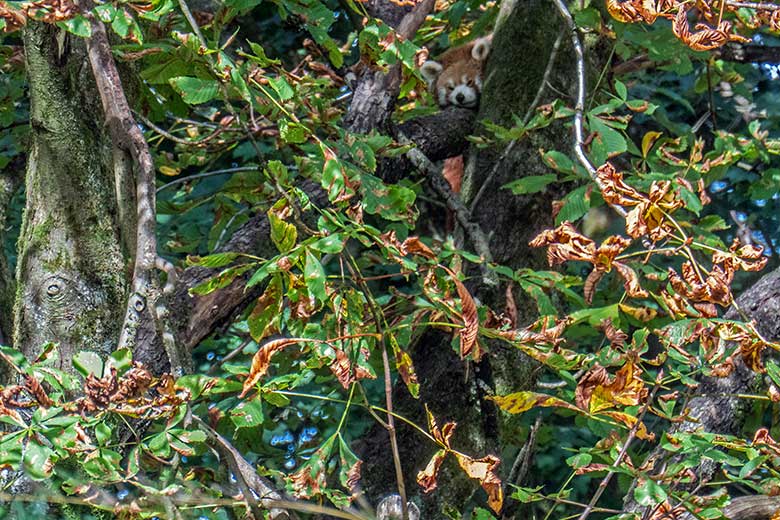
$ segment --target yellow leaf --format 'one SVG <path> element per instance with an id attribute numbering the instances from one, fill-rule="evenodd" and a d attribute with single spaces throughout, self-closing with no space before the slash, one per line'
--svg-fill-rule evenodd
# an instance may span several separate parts
<path id="1" fill-rule="evenodd" d="M 642 155 L 645 159 L 652 148 L 652 147 L 655 142 L 663 133 L 655 131 L 650 131 L 645 134 L 642 139 Z"/>
<path id="2" fill-rule="evenodd" d="M 517 414 L 522 413 L 536 406 L 545 407 L 560 407 L 575 410 L 578 408 L 560 399 L 544 394 L 527 391 L 510 394 L 505 396 L 490 396 L 489 399 L 495 402 L 498 407 L 507 412 L 513 414 Z"/>
<path id="3" fill-rule="evenodd" d="M 169 176 L 175 176 L 179 174 L 181 170 L 179 169 L 181 168 L 175 168 L 165 165 L 159 167 L 159 171 L 164 175 Z"/>

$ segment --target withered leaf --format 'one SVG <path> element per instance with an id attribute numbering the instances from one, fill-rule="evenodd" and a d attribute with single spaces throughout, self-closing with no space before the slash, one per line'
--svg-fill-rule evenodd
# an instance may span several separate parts
<path id="1" fill-rule="evenodd" d="M 544 394 L 528 391 L 524 391 L 501 396 L 489 396 L 487 398 L 495 402 L 498 407 L 507 412 L 513 414 L 519 414 L 538 406 L 543 407 L 558 407 L 576 410 L 576 407 L 558 398 Z"/>
<path id="2" fill-rule="evenodd" d="M 497 469 L 500 463 L 500 459 L 492 455 L 488 455 L 479 459 L 475 459 L 461 453 L 454 451 L 456 457 L 459 464 L 469 477 L 478 480 L 486 493 L 488 504 L 494 512 L 500 513 L 503 505 L 503 494 L 502 483 L 497 473 Z"/>
<path id="3" fill-rule="evenodd" d="M 460 341 L 460 353 L 462 360 L 471 355 L 475 361 L 479 361 L 481 354 L 477 340 L 479 329 L 479 319 L 476 304 L 469 292 L 453 271 L 446 267 L 444 268 L 450 275 L 452 280 L 456 287 L 461 303 L 461 312 L 464 325 L 459 331 Z"/>
<path id="4" fill-rule="evenodd" d="M 445 458 L 448 450 L 442 449 L 436 452 L 427 465 L 425 469 L 417 473 L 417 482 L 422 488 L 424 493 L 429 493 L 437 488 L 437 476 L 439 469 Z"/>
<path id="5" fill-rule="evenodd" d="M 253 357 L 249 374 L 243 385 L 243 388 L 239 398 L 243 398 L 260 380 L 267 372 L 270 366 L 271 358 L 275 353 L 291 345 L 306 341 L 306 339 L 300 338 L 283 338 L 271 341 L 262 345 Z"/>

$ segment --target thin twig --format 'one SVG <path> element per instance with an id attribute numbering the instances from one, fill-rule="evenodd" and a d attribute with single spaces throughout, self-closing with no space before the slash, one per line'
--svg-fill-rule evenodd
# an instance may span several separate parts
<path id="1" fill-rule="evenodd" d="M 547 65 L 535 97 L 526 112 L 522 120 L 522 126 L 525 127 L 531 119 L 536 108 L 540 103 L 553 69 L 557 56 L 565 31 L 562 29 L 556 39 L 551 50 Z M 514 149 L 519 139 L 513 139 L 506 147 L 501 155 L 495 163 L 490 172 L 485 179 L 477 193 L 469 205 L 469 212 L 473 214 L 477 206 L 478 202 L 497 173 L 500 167 Z"/>
<path id="2" fill-rule="evenodd" d="M 742 8 L 747 8 L 759 10 L 764 10 L 771 11 L 780 10 L 780 4 L 772 4 L 757 2 L 730 1 L 729 1 L 726 3 L 729 7 Z"/>
<path id="3" fill-rule="evenodd" d="M 605 187 L 598 177 L 596 169 L 591 163 L 584 150 L 584 139 L 583 116 L 586 94 L 586 76 L 584 52 L 573 17 L 565 4 L 564 0 L 552 0 L 570 31 L 572 44 L 575 53 L 576 61 L 577 89 L 574 124 L 575 138 L 574 150 L 578 160 L 603 193 Z M 620 216 L 626 217 L 627 213 L 623 208 L 617 205 L 609 204 Z"/>
<path id="4" fill-rule="evenodd" d="M 228 361 L 242 352 L 244 348 L 250 344 L 254 340 L 250 337 L 242 341 L 241 344 L 215 364 L 211 366 L 207 372 L 208 375 L 212 375 L 216 373 L 223 364 Z"/>
<path id="5" fill-rule="evenodd" d="M 532 453 L 535 447 L 537 433 L 541 425 L 542 420 L 542 416 L 538 414 L 536 421 L 529 431 L 529 435 L 525 443 L 519 452 L 514 462 L 506 481 L 506 485 L 518 483 L 523 480 L 529 469 Z"/>
<path id="6" fill-rule="evenodd" d="M 385 398 L 387 410 L 387 422 L 383 424 L 388 431 L 396 476 L 398 492 L 401 503 L 402 520 L 409 520 L 407 497 L 397 438 L 393 409 L 391 372 L 386 342 L 382 339 L 382 358 L 384 375 Z M 382 325 L 383 321 L 380 310 L 376 308 L 370 289 L 358 271 L 354 260 L 350 255 L 347 267 L 355 280 L 360 284 L 365 292 L 369 297 L 369 306 L 374 318 L 378 332 L 383 337 Z"/>
<path id="7" fill-rule="evenodd" d="M 578 520 L 585 520 L 593 511 L 599 499 L 606 489 L 617 468 L 619 467 L 627 453 L 630 446 L 635 438 L 644 417 L 652 402 L 657 391 L 660 387 L 660 383 L 662 378 L 662 372 L 659 372 L 652 390 L 636 419 L 635 423 L 631 429 L 625 442 L 618 455 L 605 476 L 599 484 L 598 488 L 583 512 L 578 518 Z"/>
<path id="8" fill-rule="evenodd" d="M 212 140 L 217 137 L 227 129 L 224 127 L 219 127 L 210 134 L 198 140 L 189 140 L 176 136 L 160 127 L 137 111 L 133 111 L 134 116 L 141 121 L 145 125 L 152 130 L 163 137 L 173 142 L 187 146 L 204 147 Z"/>
<path id="9" fill-rule="evenodd" d="M 238 167 L 222 169 L 206 172 L 191 175 L 177 178 L 157 188 L 156 192 L 158 194 L 164 190 L 176 185 L 202 178 L 231 173 L 245 172 L 258 171 L 258 166 L 247 166 L 245 167 Z"/>

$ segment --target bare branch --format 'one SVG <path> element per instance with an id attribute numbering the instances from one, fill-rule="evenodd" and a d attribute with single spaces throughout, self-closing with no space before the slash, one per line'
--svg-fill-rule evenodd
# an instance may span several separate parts
<path id="1" fill-rule="evenodd" d="M 119 340 L 119 348 L 131 348 L 135 346 L 141 322 L 147 309 L 153 309 L 152 316 L 159 315 L 154 309 L 158 306 L 159 290 L 156 278 L 157 247 L 155 231 L 156 217 L 154 184 L 155 180 L 155 169 L 148 145 L 132 114 L 123 89 L 118 71 L 113 57 L 104 25 L 98 18 L 90 14 L 91 35 L 87 40 L 88 57 L 101 99 L 106 119 L 115 148 L 122 150 L 131 157 L 136 169 L 136 245 L 131 293 L 127 304 L 124 322 Z M 84 8 L 92 8 L 91 0 L 84 0 Z"/>
<path id="2" fill-rule="evenodd" d="M 587 89 L 586 84 L 586 76 L 584 52 L 573 17 L 563 0 L 553 0 L 570 33 L 576 59 L 577 91 L 574 122 L 575 142 L 574 150 L 578 160 L 587 171 L 592 180 L 596 183 L 599 189 L 603 191 L 604 187 L 598 178 L 596 170 L 585 153 L 584 148 L 583 114 Z M 621 217 L 626 217 L 627 213 L 622 207 L 615 205 L 610 205 Z"/>
<path id="3" fill-rule="evenodd" d="M 440 172 L 420 150 L 413 148 L 407 152 L 407 156 L 417 169 L 429 179 L 433 188 L 455 214 L 456 219 L 468 237 L 477 253 L 482 259 L 481 269 L 484 283 L 490 286 L 498 286 L 498 281 L 496 274 L 487 267 L 492 260 L 488 238 L 477 223 L 471 221 L 470 212 L 458 195 L 453 193 L 449 185 Z M 398 140 L 403 144 L 412 144 L 407 137 L 399 133 Z"/>

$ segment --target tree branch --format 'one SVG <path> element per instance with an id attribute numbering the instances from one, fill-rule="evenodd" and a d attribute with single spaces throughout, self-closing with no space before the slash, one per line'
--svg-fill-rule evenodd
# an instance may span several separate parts
<path id="1" fill-rule="evenodd" d="M 151 314 L 161 331 L 165 328 L 162 317 L 165 313 L 156 277 L 157 247 L 155 229 L 156 225 L 155 170 L 152 157 L 147 143 L 131 112 L 110 47 L 105 27 L 98 18 L 90 13 L 91 36 L 86 40 L 89 60 L 101 99 L 105 117 L 115 148 L 122 150 L 131 157 L 136 171 L 136 244 L 131 292 L 126 308 L 125 317 L 117 347 L 135 350 L 143 320 Z M 162 334 L 162 340 L 167 352 L 172 370 L 180 372 L 189 368 L 189 360 L 175 352 L 176 347 L 170 343 L 173 336 Z M 91 0 L 84 0 L 84 8 L 92 8 Z M 186 366 L 176 366 L 181 362 L 186 362 Z"/>

